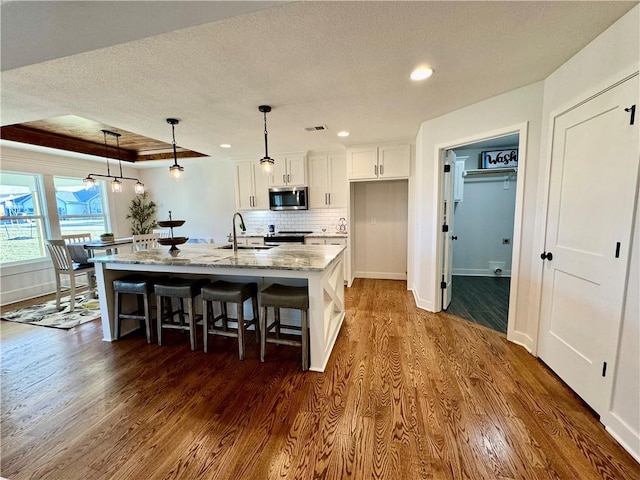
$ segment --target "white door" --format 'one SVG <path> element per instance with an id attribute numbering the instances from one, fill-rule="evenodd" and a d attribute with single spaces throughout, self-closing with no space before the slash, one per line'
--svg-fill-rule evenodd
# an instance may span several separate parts
<path id="1" fill-rule="evenodd" d="M 638 117 L 631 126 L 631 108 L 639 99 L 637 76 L 555 118 L 552 151 L 549 197 L 544 254 L 539 355 L 563 380 L 597 412 L 606 411 L 614 375 L 605 371 L 613 367 L 621 318 L 635 195 L 639 154 L 638 139 Z"/>
<path id="2" fill-rule="evenodd" d="M 446 310 L 451 302 L 452 294 L 452 276 L 453 254 L 453 242 L 452 238 L 453 234 L 454 218 L 453 211 L 454 207 L 453 194 L 454 186 L 453 184 L 456 156 L 454 152 L 450 150 L 446 152 L 445 167 L 445 171 L 443 177 L 443 233 L 443 268 L 441 285 L 442 291 L 442 309 Z"/>

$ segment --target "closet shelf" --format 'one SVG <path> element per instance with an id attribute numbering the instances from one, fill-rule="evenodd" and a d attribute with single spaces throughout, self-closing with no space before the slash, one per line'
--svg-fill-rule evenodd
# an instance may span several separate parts
<path id="1" fill-rule="evenodd" d="M 467 170 L 463 171 L 463 176 L 485 175 L 490 174 L 498 174 L 513 173 L 517 173 L 517 167 L 511 167 L 509 168 L 483 169 Z"/>

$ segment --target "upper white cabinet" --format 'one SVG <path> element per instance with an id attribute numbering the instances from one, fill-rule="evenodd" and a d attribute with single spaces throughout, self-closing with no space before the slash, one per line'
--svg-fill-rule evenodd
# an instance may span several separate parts
<path id="1" fill-rule="evenodd" d="M 339 154 L 316 154 L 310 155 L 308 159 L 309 181 L 309 204 L 310 208 L 324 208 L 339 207 L 343 208 L 347 206 L 348 186 L 346 174 L 346 158 L 343 152 Z"/>
<path id="2" fill-rule="evenodd" d="M 259 163 L 254 159 L 250 161 L 237 161 L 235 170 L 236 174 L 236 204 L 238 210 L 269 210 L 268 195 L 268 176 L 262 173 Z"/>
<path id="3" fill-rule="evenodd" d="M 349 149 L 347 156 L 347 175 L 349 180 L 367 180 L 408 178 L 410 174 L 410 145 L 404 144 L 402 145 L 393 145 L 377 146 Z"/>
<path id="4" fill-rule="evenodd" d="M 302 186 L 306 185 L 306 155 L 301 153 L 296 154 L 290 154 L 274 156 L 275 161 L 274 165 L 273 172 L 269 177 L 269 187 L 290 186 Z"/>

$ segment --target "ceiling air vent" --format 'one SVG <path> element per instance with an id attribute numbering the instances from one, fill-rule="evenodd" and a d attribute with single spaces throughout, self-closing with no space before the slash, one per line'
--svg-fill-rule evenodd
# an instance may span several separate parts
<path id="1" fill-rule="evenodd" d="M 327 130 L 327 129 L 326 125 L 319 125 L 317 126 L 305 127 L 305 131 L 310 131 L 308 132 L 317 131 L 322 131 Z"/>

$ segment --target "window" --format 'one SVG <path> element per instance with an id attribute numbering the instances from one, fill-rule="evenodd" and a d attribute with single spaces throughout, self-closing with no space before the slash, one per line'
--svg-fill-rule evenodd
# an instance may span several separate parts
<path id="1" fill-rule="evenodd" d="M 91 189 L 86 189 L 81 178 L 54 177 L 54 181 L 57 210 L 60 222 L 60 231 L 62 235 L 90 232 L 94 239 L 109 230 L 106 212 L 106 201 L 103 195 L 104 182 L 98 181 Z"/>
<path id="2" fill-rule="evenodd" d="M 46 257 L 44 242 L 44 221 L 40 205 L 41 176 L 6 172 L 0 172 L 0 264 L 42 259 Z"/>

